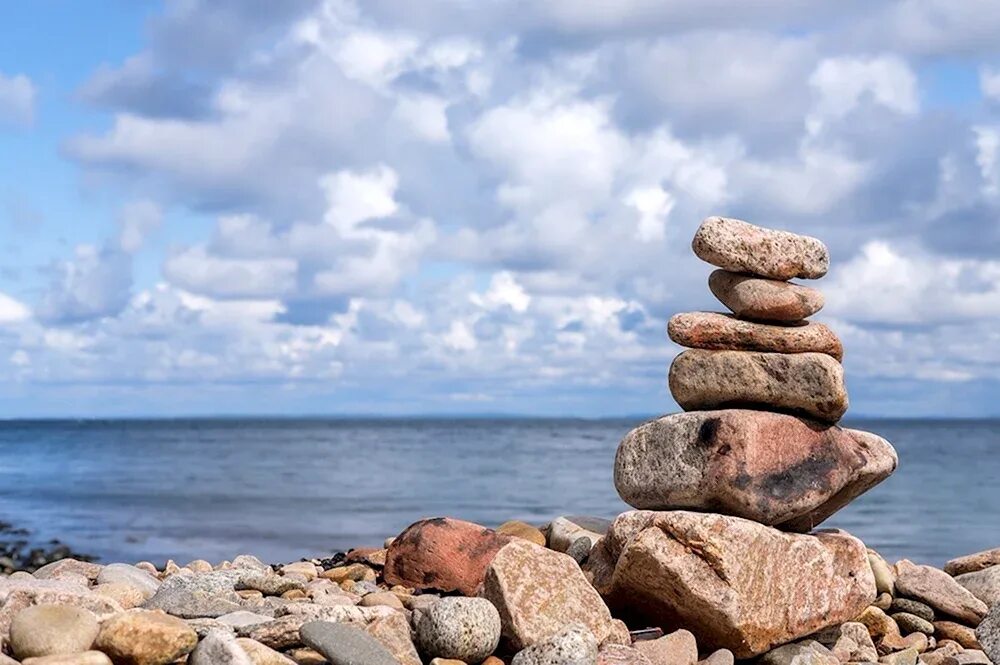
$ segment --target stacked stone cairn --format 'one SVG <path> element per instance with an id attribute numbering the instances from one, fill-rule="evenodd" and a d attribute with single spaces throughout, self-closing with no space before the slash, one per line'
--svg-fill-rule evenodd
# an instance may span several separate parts
<path id="1" fill-rule="evenodd" d="M 680 313 L 668 324 L 671 339 L 692 349 L 679 354 L 670 371 L 670 389 L 686 412 L 657 419 L 630 432 L 619 445 L 615 468 L 616 489 L 635 509 L 610 520 L 563 516 L 540 528 L 515 519 L 494 529 L 452 518 L 421 519 L 379 548 L 360 548 L 328 557 L 270 566 L 247 554 L 222 562 L 102 564 L 68 558 L 0 577 L 0 665 L 539 665 L 727 665 L 750 657 L 765 665 L 941 665 L 1000 664 L 1000 548 L 952 560 L 943 570 L 902 560 L 892 566 L 847 532 L 811 529 L 895 470 L 896 456 L 890 445 L 876 435 L 837 426 L 847 406 L 839 340 L 825 325 L 804 322 L 823 305 L 820 293 L 787 280 L 820 277 L 828 270 L 828 253 L 819 240 L 755 227 L 736 220 L 709 218 L 693 241 L 697 255 L 722 269 L 709 278 L 712 291 L 735 314 Z"/>

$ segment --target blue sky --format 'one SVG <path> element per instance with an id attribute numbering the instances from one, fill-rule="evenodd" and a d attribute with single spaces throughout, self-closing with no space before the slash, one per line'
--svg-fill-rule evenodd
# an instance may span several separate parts
<path id="1" fill-rule="evenodd" d="M 426 0 L 405 16 L 386 0 L 201 1 L 131 2 L 13 2 L 0 14 L 0 304 L 0 417 L 214 414 L 503 413 L 594 416 L 675 410 L 665 386 L 666 368 L 679 349 L 665 339 L 665 320 L 676 311 L 719 308 L 706 289 L 709 267 L 691 256 L 689 241 L 702 217 L 720 213 L 818 236 L 831 247 L 834 268 L 817 285 L 828 297 L 820 316 L 844 338 L 852 415 L 997 417 L 1000 356 L 1000 8 L 995 3 L 906 0 L 837 3 L 625 0 L 617 3 Z"/>

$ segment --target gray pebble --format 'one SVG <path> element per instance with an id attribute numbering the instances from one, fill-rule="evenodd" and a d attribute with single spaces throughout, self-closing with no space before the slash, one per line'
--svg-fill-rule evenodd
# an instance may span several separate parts
<path id="1" fill-rule="evenodd" d="M 592 540 L 588 537 L 584 536 L 576 539 L 566 550 L 566 554 L 572 557 L 579 565 L 583 565 L 589 557 L 592 547 Z"/>
<path id="2" fill-rule="evenodd" d="M 889 616 L 896 622 L 903 634 L 918 633 L 923 633 L 929 635 L 933 635 L 935 629 L 932 623 L 925 620 L 915 615 L 905 612 L 898 612 Z"/>
<path id="3" fill-rule="evenodd" d="M 501 631 L 501 621 L 498 611 L 490 601 L 482 598 L 445 597 L 421 612 L 416 624 L 417 643 L 425 656 L 462 660 L 468 663 L 479 663 L 494 652 L 499 642 Z"/>
<path id="4" fill-rule="evenodd" d="M 320 621 L 305 623 L 298 631 L 302 642 L 320 653 L 333 665 L 399 665 L 398 661 L 382 644 L 362 630 L 346 624 Z"/>
<path id="5" fill-rule="evenodd" d="M 254 665 L 252 660 L 237 642 L 233 634 L 222 631 L 210 631 L 198 644 L 188 657 L 188 665 Z"/>
<path id="6" fill-rule="evenodd" d="M 918 601 L 906 598 L 899 597 L 893 599 L 889 609 L 891 613 L 902 612 L 908 613 L 916 616 L 926 621 L 931 622 L 935 621 L 935 612 L 930 606 Z"/>
<path id="7" fill-rule="evenodd" d="M 548 639 L 526 648 L 516 654 L 510 665 L 594 665 L 597 659 L 598 649 L 596 638 L 586 627 L 578 623 L 572 623 Z"/>
<path id="8" fill-rule="evenodd" d="M 1000 663 L 1000 603 L 992 607 L 990 611 L 977 628 L 975 634 L 978 641 L 986 655 L 995 663 Z"/>

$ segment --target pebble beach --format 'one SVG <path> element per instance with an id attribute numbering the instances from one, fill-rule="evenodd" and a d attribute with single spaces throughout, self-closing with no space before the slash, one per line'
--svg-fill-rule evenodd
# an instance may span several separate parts
<path id="1" fill-rule="evenodd" d="M 823 308 L 822 291 L 791 280 L 818 280 L 829 270 L 829 253 L 821 240 L 720 217 L 705 219 L 691 243 L 696 256 L 716 267 L 707 286 L 727 312 L 679 312 L 668 322 L 669 339 L 685 348 L 669 369 L 669 389 L 684 412 L 663 416 L 623 433 L 612 468 L 615 490 L 630 509 L 611 519 L 566 514 L 542 525 L 512 519 L 494 529 L 454 516 L 419 519 L 377 547 L 361 547 L 334 555 L 275 564 L 246 554 L 224 561 L 98 563 L 60 544 L 6 552 L 0 584 L 0 664 L 47 665 L 287 664 L 378 665 L 725 665 L 747 660 L 772 665 L 835 665 L 853 663 L 952 665 L 1000 663 L 1000 548 L 956 555 L 941 568 L 884 557 L 847 531 L 825 528 L 823 522 L 894 474 L 902 458 L 890 441 L 873 433 L 839 424 L 850 406 L 841 361 L 846 351 L 832 328 L 807 320 Z"/>

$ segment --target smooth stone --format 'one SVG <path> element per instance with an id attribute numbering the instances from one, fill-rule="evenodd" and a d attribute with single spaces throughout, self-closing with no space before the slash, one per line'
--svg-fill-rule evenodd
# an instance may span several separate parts
<path id="1" fill-rule="evenodd" d="M 592 547 L 606 533 L 611 524 L 610 520 L 604 518 L 588 516 L 560 516 L 553 520 L 547 527 L 547 547 L 559 552 L 565 552 L 582 537 L 589 538 Z"/>
<path id="2" fill-rule="evenodd" d="M 595 665 L 598 657 L 598 642 L 592 632 L 584 625 L 577 623 L 571 623 L 545 639 L 523 649 L 517 653 L 511 661 L 511 665 Z"/>
<path id="3" fill-rule="evenodd" d="M 112 665 L 112 662 L 107 655 L 99 651 L 87 651 L 79 653 L 54 655 L 28 658 L 22 661 L 21 665 Z M 5 661 L 0 660 L 0 665 L 3 665 Z M 12 664 L 16 661 L 10 661 Z"/>
<path id="4" fill-rule="evenodd" d="M 735 660 L 732 652 L 727 649 L 720 649 L 713 652 L 707 657 L 699 662 L 699 665 L 734 665 Z"/>
<path id="5" fill-rule="evenodd" d="M 160 609 L 172 615 L 183 618 L 217 617 L 241 610 L 240 598 L 234 590 L 235 578 L 227 571 L 185 575 L 174 575 L 163 581 L 156 593 L 142 606 L 146 609 Z"/>
<path id="6" fill-rule="evenodd" d="M 745 321 L 728 314 L 709 312 L 676 313 L 668 322 L 668 337 L 680 346 L 712 350 L 737 350 L 782 353 L 804 353 L 808 352 L 823 353 L 840 361 L 843 357 L 843 345 L 835 333 L 825 324 L 810 322 L 783 325 L 752 321 Z"/>
<path id="7" fill-rule="evenodd" d="M 517 520 L 512 520 L 504 523 L 497 527 L 496 532 L 505 535 L 513 537 L 521 538 L 542 546 L 546 545 L 546 539 L 544 534 L 537 528 L 525 522 Z"/>
<path id="8" fill-rule="evenodd" d="M 103 567 L 102 565 L 90 562 L 80 561 L 76 559 L 66 558 L 45 565 L 37 569 L 32 575 L 38 579 L 58 579 L 66 574 L 81 575 L 93 583 L 98 577 Z"/>
<path id="9" fill-rule="evenodd" d="M 674 360 L 669 371 L 669 385 L 672 396 L 685 411 L 753 407 L 761 409 L 794 413 L 831 423 L 838 421 L 849 407 L 842 365 L 828 355 L 815 353 L 783 354 L 742 351 L 714 351 L 694 349 L 682 352 Z"/>
<path id="10" fill-rule="evenodd" d="M 329 661 L 318 652 L 310 648 L 303 647 L 288 650 L 286 653 L 297 665 L 329 665 Z"/>
<path id="11" fill-rule="evenodd" d="M 258 613 L 244 610 L 234 612 L 220 616 L 215 620 L 222 624 L 236 628 L 245 626 L 254 625 L 270 621 L 274 618 L 273 617 Z"/>
<path id="12" fill-rule="evenodd" d="M 358 604 L 362 606 L 385 606 L 401 610 L 404 609 L 402 602 L 396 594 L 388 591 L 382 591 L 363 596 Z"/>
<path id="13" fill-rule="evenodd" d="M 97 584 L 116 583 L 126 584 L 139 590 L 147 599 L 153 596 L 159 587 L 161 582 L 147 572 L 129 564 L 112 563 L 102 569 L 96 580 Z"/>
<path id="14" fill-rule="evenodd" d="M 608 608 L 575 561 L 568 556 L 523 540 L 515 540 L 501 548 L 487 569 L 481 594 L 499 610 L 503 635 L 513 649 L 521 649 L 546 640 L 568 624 L 579 623 L 586 627 L 600 643 L 619 632 Z"/>
<path id="15" fill-rule="evenodd" d="M 653 665 L 637 648 L 619 644 L 610 644 L 599 648 L 596 665 Z M 731 664 L 720 664 L 723 665 L 733 665 Z"/>
<path id="16" fill-rule="evenodd" d="M 318 578 L 318 573 L 317 566 L 310 562 L 304 561 L 282 565 L 280 574 L 285 575 L 295 574 L 304 576 L 309 581 Z"/>
<path id="17" fill-rule="evenodd" d="M 934 635 L 934 627 L 932 623 L 916 615 L 905 612 L 897 612 L 889 615 L 896 623 L 904 634 L 917 633 L 923 633 L 929 635 Z"/>
<path id="18" fill-rule="evenodd" d="M 84 585 L 57 578 L 37 579 L 28 574 L 20 575 L 16 573 L 5 579 L 0 577 L 0 598 L 3 602 L 0 612 L 0 635 L 9 633 L 11 623 L 15 615 L 27 608 L 36 605 L 70 605 L 86 609 L 94 613 L 99 620 L 122 612 L 123 608 L 113 600 L 94 593 Z"/>
<path id="19" fill-rule="evenodd" d="M 738 317 L 743 319 L 784 322 L 798 322 L 820 311 L 825 303 L 822 293 L 815 289 L 784 281 L 773 280 L 735 273 L 724 270 L 716 270 L 709 276 L 709 288 L 719 301 L 728 308 Z"/>
<path id="20" fill-rule="evenodd" d="M 511 541 L 510 537 L 473 523 L 447 518 L 435 518 L 417 522 L 409 526 L 396 538 L 388 549 L 383 576 L 386 582 L 421 589 L 434 589 L 442 591 L 457 591 L 466 596 L 473 596 L 482 581 L 486 568 L 499 550 Z"/>
<path id="21" fill-rule="evenodd" d="M 80 653 L 90 649 L 99 632 L 99 623 L 94 614 L 86 609 L 67 605 L 38 605 L 24 609 L 15 615 L 11 624 L 8 641 L 15 656 L 21 660 L 32 657 Z"/>
<path id="22" fill-rule="evenodd" d="M 234 626 L 222 623 L 216 619 L 208 618 L 198 618 L 196 619 L 184 619 L 185 624 L 194 629 L 200 640 L 205 637 L 211 632 L 216 631 L 221 631 L 234 634 L 236 630 Z"/>
<path id="23" fill-rule="evenodd" d="M 359 628 L 346 624 L 315 621 L 304 624 L 299 630 L 301 641 L 324 656 L 333 665 L 398 665 L 397 659 L 377 640 Z"/>
<path id="24" fill-rule="evenodd" d="M 884 611 L 888 611 L 892 605 L 893 599 L 889 593 L 884 592 L 879 594 L 875 601 L 871 605 Z"/>
<path id="25" fill-rule="evenodd" d="M 893 613 L 898 612 L 908 613 L 919 617 L 926 621 L 931 622 L 935 620 L 934 609 L 924 603 L 907 598 L 899 598 L 894 598 L 891 604 L 890 609 Z"/>
<path id="26" fill-rule="evenodd" d="M 898 652 L 881 657 L 878 661 L 886 665 L 916 665 L 919 654 L 917 649 L 911 647 Z"/>
<path id="27" fill-rule="evenodd" d="M 270 566 L 256 557 L 252 555 L 243 554 L 236 557 L 231 563 L 230 568 L 256 571 L 262 573 L 270 573 L 272 570 Z"/>
<path id="28" fill-rule="evenodd" d="M 880 642 L 889 637 L 901 639 L 901 635 L 898 625 L 883 610 L 870 606 L 863 611 L 855 620 L 865 626 L 871 636 L 876 642 Z"/>
<path id="29" fill-rule="evenodd" d="M 995 605 L 975 630 L 975 636 L 986 655 L 995 663 L 1000 663 L 1000 605 Z"/>
<path id="30" fill-rule="evenodd" d="M 879 594 L 886 593 L 890 595 L 894 595 L 895 583 L 895 574 L 892 568 L 879 553 L 869 548 L 868 553 L 869 560 L 876 582 L 876 587 Z"/>
<path id="31" fill-rule="evenodd" d="M 1000 564 L 977 571 L 963 574 L 956 576 L 955 580 L 980 600 L 988 607 L 992 607 L 1000 602 Z"/>
<path id="32" fill-rule="evenodd" d="M 493 653 L 497 647 L 501 634 L 501 619 L 496 607 L 488 600 L 481 598 L 448 597 L 442 599 L 422 613 L 416 627 L 417 642 L 422 653 L 429 658 L 437 657 L 462 660 L 468 663 L 478 663 Z"/>
<path id="33" fill-rule="evenodd" d="M 588 562 L 593 582 L 612 607 L 645 621 L 644 625 L 683 625 L 695 635 L 701 650 L 728 648 L 738 660 L 762 654 L 774 647 L 858 617 L 876 597 L 875 584 L 863 543 L 842 531 L 821 531 L 812 535 L 790 534 L 741 518 L 708 513 L 633 511 L 619 516 Z"/>
<path id="34" fill-rule="evenodd" d="M 377 577 L 375 571 L 370 567 L 361 563 L 352 563 L 347 565 L 335 567 L 320 574 L 320 577 L 324 578 L 339 584 L 349 581 L 359 582 L 368 581 L 374 581 Z"/>
<path id="35" fill-rule="evenodd" d="M 128 584 L 115 582 L 100 584 L 92 587 L 92 591 L 97 594 L 117 602 L 122 608 L 126 610 L 141 606 L 149 597 L 140 589 Z"/>
<path id="36" fill-rule="evenodd" d="M 989 609 L 985 604 L 946 573 L 930 566 L 917 565 L 905 559 L 896 563 L 896 589 L 898 594 L 916 599 L 932 607 L 936 612 L 956 618 L 972 626 L 978 625 Z"/>
<path id="37" fill-rule="evenodd" d="M 295 665 L 293 661 L 282 654 L 254 640 L 247 638 L 240 637 L 235 640 L 249 657 L 253 665 Z"/>
<path id="38" fill-rule="evenodd" d="M 840 665 L 840 661 L 831 651 L 818 642 L 813 642 L 789 644 L 774 649 L 765 654 L 758 662 L 762 665 Z"/>
<path id="39" fill-rule="evenodd" d="M 981 646 L 976 638 L 976 633 L 975 629 L 969 627 L 952 621 L 935 621 L 933 623 L 935 630 L 935 634 L 939 640 L 950 640 L 956 642 L 964 648 L 973 649 L 980 649 Z"/>
<path id="40" fill-rule="evenodd" d="M 376 618 L 365 627 L 366 632 L 380 642 L 394 657 L 402 665 L 422 665 L 421 659 L 411 637 L 410 623 L 403 612 L 393 612 L 387 616 Z"/>
<path id="41" fill-rule="evenodd" d="M 463 661 L 455 659 L 441 658 L 434 658 L 430 661 L 430 665 L 466 665 Z"/>
<path id="42" fill-rule="evenodd" d="M 1000 547 L 964 556 L 951 560 L 945 564 L 944 571 L 953 576 L 957 576 L 962 574 L 976 572 L 994 566 L 1000 565 Z"/>
<path id="43" fill-rule="evenodd" d="M 623 501 L 636 508 L 654 510 L 698 509 L 742 517 L 787 530 L 808 531 L 842 507 L 889 476 L 896 469 L 897 457 L 890 443 L 873 434 L 820 424 L 789 415 L 742 409 L 676 413 L 646 423 L 628 433 L 619 445 L 614 465 L 614 484 Z"/>
<path id="44" fill-rule="evenodd" d="M 210 631 L 198 644 L 188 657 L 187 665 L 253 665 L 253 661 L 246 652 L 237 642 L 235 637 L 230 633 L 222 631 Z"/>
<path id="45" fill-rule="evenodd" d="M 815 279 L 824 276 L 829 268 L 829 253 L 825 245 L 816 238 L 757 226 L 741 220 L 716 216 L 707 218 L 702 222 L 693 239 L 692 248 L 697 257 L 717 267 L 740 273 L 746 273 L 779 280 L 798 278 Z"/>
<path id="46" fill-rule="evenodd" d="M 993 665 L 994 661 L 985 652 L 976 650 L 966 649 L 953 657 L 958 665 Z"/>
<path id="47" fill-rule="evenodd" d="M 698 661 L 698 647 L 695 636 L 689 631 L 681 629 L 673 632 L 657 639 L 635 642 L 634 647 L 647 657 L 653 665 L 695 665 Z"/>
<path id="48" fill-rule="evenodd" d="M 116 616 L 104 622 L 94 646 L 109 656 L 117 665 L 168 665 L 193 651 L 198 641 L 197 633 L 182 620 L 159 611 L 133 610 Z"/>

